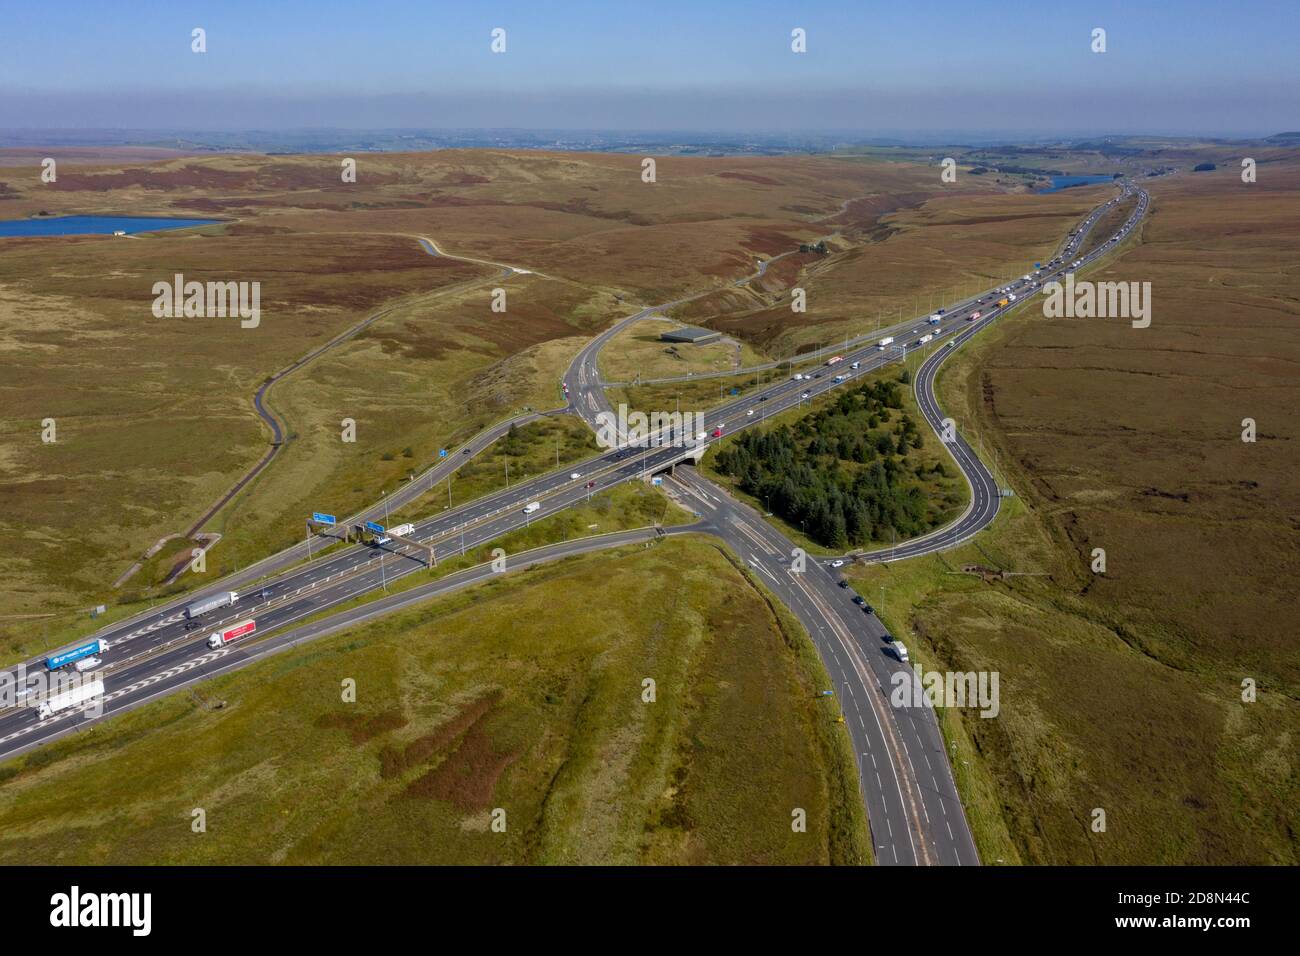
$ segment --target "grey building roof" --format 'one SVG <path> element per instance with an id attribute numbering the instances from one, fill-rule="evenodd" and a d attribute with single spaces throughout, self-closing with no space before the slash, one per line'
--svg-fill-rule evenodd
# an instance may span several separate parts
<path id="1" fill-rule="evenodd" d="M 662 341 L 691 343 L 698 344 L 715 340 L 721 338 L 721 333 L 717 331 L 699 327 L 692 327 L 688 326 L 663 332 L 660 337 Z"/>

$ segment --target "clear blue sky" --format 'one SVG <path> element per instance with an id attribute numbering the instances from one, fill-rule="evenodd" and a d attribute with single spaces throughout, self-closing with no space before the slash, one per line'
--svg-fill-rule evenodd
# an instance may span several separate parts
<path id="1" fill-rule="evenodd" d="M 985 129 L 1256 133 L 1300 128 L 1300 4 L 1295 0 L 1038 0 L 822 0 L 816 3 L 724 0 L 465 2 L 374 0 L 215 0 L 208 2 L 133 0 L 65 0 L 56 4 L 7 2 L 0 28 L 0 127 L 269 128 L 311 126 L 435 126 L 657 129 Z M 190 52 L 190 30 L 199 25 L 207 30 L 208 53 Z M 489 52 L 490 30 L 507 30 L 507 54 Z M 790 30 L 807 29 L 808 53 L 790 52 Z M 1108 53 L 1089 50 L 1092 28 L 1106 28 Z"/>

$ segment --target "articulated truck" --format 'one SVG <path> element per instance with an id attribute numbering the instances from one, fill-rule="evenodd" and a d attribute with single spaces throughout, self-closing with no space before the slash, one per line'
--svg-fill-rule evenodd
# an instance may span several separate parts
<path id="1" fill-rule="evenodd" d="M 97 661 L 96 655 L 101 654 L 107 650 L 109 644 L 102 640 L 96 640 L 76 648 L 48 657 L 45 662 L 48 670 L 52 671 L 60 669 L 73 664 L 78 671 L 85 671 L 89 666 L 85 662 L 93 660 Z"/>
<path id="2" fill-rule="evenodd" d="M 207 646 L 214 649 L 221 647 L 242 636 L 255 632 L 256 628 L 256 619 L 246 619 L 221 631 L 213 632 L 208 639 Z"/>
<path id="3" fill-rule="evenodd" d="M 878 344 L 878 349 L 882 351 L 886 349 L 887 346 L 891 345 L 894 341 L 894 337 L 888 336 L 881 339 Z"/>
<path id="4" fill-rule="evenodd" d="M 414 524 L 406 523 L 387 530 L 381 535 L 374 540 L 377 545 L 381 545 L 389 543 L 391 536 L 404 537 L 408 536 L 414 533 L 415 529 Z"/>
<path id="5" fill-rule="evenodd" d="M 186 607 L 183 613 L 186 619 L 192 619 L 217 609 L 233 605 L 238 601 L 238 593 L 234 591 L 225 591 L 195 602 Z"/>
<path id="6" fill-rule="evenodd" d="M 44 720 L 58 713 L 103 695 L 104 691 L 104 685 L 102 680 L 97 679 L 82 684 L 41 702 L 38 711 L 38 720 Z"/>

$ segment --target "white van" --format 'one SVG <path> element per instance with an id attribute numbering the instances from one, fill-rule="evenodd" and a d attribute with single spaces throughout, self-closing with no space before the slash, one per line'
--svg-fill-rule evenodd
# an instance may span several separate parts
<path id="1" fill-rule="evenodd" d="M 909 655 L 906 646 L 902 643 L 898 641 L 894 641 L 891 645 L 892 650 L 899 661 L 906 664 L 909 663 Z"/>
<path id="2" fill-rule="evenodd" d="M 530 514 L 540 510 L 540 503 L 535 501 L 526 505 L 523 509 L 523 514 Z"/>

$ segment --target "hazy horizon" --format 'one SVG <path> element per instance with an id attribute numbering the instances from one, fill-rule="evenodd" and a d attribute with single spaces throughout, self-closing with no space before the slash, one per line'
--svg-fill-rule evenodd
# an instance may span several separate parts
<path id="1" fill-rule="evenodd" d="M 544 8 L 518 2 L 476 7 L 378 0 L 361 7 L 335 0 L 258 3 L 139 3 L 125 9 L 80 2 L 14 8 L 6 13 L 6 55 L 0 63 L 0 127 L 14 129 L 540 129 L 676 131 L 903 132 L 1010 129 L 1041 135 L 1160 133 L 1164 135 L 1251 137 L 1300 128 L 1300 78 L 1294 8 L 1281 0 L 1247 0 L 1230 8 L 1204 0 L 1169 6 L 1102 0 L 1080 10 L 1009 0 L 885 10 L 840 1 L 809 8 L 767 0 L 706 6 L 672 0 L 646 7 L 577 1 Z M 806 30 L 806 53 L 792 52 L 791 31 Z M 1106 30 L 1106 52 L 1092 52 L 1092 30 Z M 203 28 L 207 52 L 193 53 L 191 31 Z M 491 51 L 492 31 L 505 29 L 505 53 Z"/>

